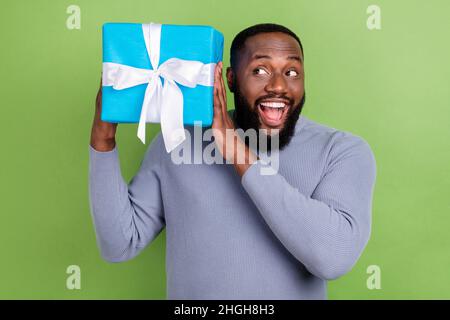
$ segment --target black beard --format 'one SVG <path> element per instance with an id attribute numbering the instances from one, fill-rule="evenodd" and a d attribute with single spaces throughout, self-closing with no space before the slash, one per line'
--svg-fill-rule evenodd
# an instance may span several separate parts
<path id="1" fill-rule="evenodd" d="M 234 95 L 235 110 L 233 114 L 233 120 L 236 126 L 246 131 L 246 130 L 251 129 L 256 130 L 257 134 L 257 152 L 261 151 L 269 153 L 271 152 L 272 145 L 271 136 L 262 134 L 266 137 L 267 145 L 266 147 L 260 145 L 258 129 L 262 126 L 259 118 L 257 106 L 253 110 L 248 101 L 241 93 L 236 84 Z M 278 149 L 281 150 L 287 146 L 291 140 L 295 132 L 295 127 L 305 103 L 305 94 L 304 94 L 299 104 L 298 104 L 289 110 L 283 127 L 277 134 L 279 138 L 279 144 Z M 274 98 L 277 96 L 268 96 L 263 96 L 263 99 Z M 288 99 L 287 97 L 281 97 L 291 102 L 290 105 L 293 103 L 292 99 Z M 248 146 L 249 141 L 245 138 L 245 142 Z"/>

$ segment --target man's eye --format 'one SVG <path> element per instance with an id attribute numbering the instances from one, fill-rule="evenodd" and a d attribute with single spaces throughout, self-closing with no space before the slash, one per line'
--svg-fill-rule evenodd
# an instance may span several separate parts
<path id="1" fill-rule="evenodd" d="M 255 68 L 253 71 L 254 74 L 259 75 L 264 74 L 268 74 L 268 72 L 262 68 Z"/>
<path id="2" fill-rule="evenodd" d="M 298 72 L 294 70 L 289 70 L 287 73 L 288 76 L 292 76 L 294 77 L 298 75 Z"/>

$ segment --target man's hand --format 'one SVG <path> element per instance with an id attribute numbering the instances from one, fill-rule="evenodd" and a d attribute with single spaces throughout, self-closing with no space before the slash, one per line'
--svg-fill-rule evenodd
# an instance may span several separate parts
<path id="1" fill-rule="evenodd" d="M 218 149 L 227 163 L 232 163 L 234 166 L 238 174 L 242 177 L 246 170 L 257 160 L 257 156 L 248 148 L 235 131 L 235 126 L 227 111 L 226 92 L 222 74 L 222 69 L 223 65 L 220 61 L 216 66 L 215 70 L 214 93 L 214 115 L 212 127 L 214 139 Z"/>
<path id="2" fill-rule="evenodd" d="M 100 87 L 96 97 L 96 105 L 94 118 L 92 127 L 91 134 L 90 144 L 95 150 L 103 152 L 110 151 L 115 148 L 115 137 L 117 125 L 116 123 L 110 123 L 102 121 L 100 117 L 102 108 L 102 82 L 100 79 Z"/>

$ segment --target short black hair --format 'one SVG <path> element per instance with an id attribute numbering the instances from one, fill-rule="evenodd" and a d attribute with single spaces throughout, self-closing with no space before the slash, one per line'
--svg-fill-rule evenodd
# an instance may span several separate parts
<path id="1" fill-rule="evenodd" d="M 280 32 L 289 35 L 295 39 L 299 43 L 303 57 L 304 58 L 303 46 L 298 36 L 288 28 L 278 24 L 268 23 L 261 24 L 257 24 L 249 27 L 243 30 L 236 35 L 232 42 L 230 50 L 230 64 L 233 71 L 237 66 L 239 52 L 245 45 L 245 41 L 250 37 L 262 33 Z"/>

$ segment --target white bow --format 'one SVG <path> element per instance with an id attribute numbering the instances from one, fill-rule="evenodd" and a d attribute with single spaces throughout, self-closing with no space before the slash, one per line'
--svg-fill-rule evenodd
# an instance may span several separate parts
<path id="1" fill-rule="evenodd" d="M 187 87 L 194 88 L 197 84 L 208 86 L 214 86 L 214 73 L 215 63 L 204 64 L 199 61 L 170 58 L 159 66 L 161 24 L 151 23 L 142 25 L 145 43 L 153 70 L 138 68 L 120 64 L 108 62 L 103 62 L 103 69 L 102 82 L 103 86 L 112 86 L 116 91 L 147 83 L 146 89 L 141 111 L 137 136 L 145 145 L 145 128 L 146 122 L 160 122 L 162 134 L 167 152 L 170 152 L 186 139 L 183 122 L 183 95 L 177 83 Z M 165 79 L 163 87 L 160 77 Z"/>

